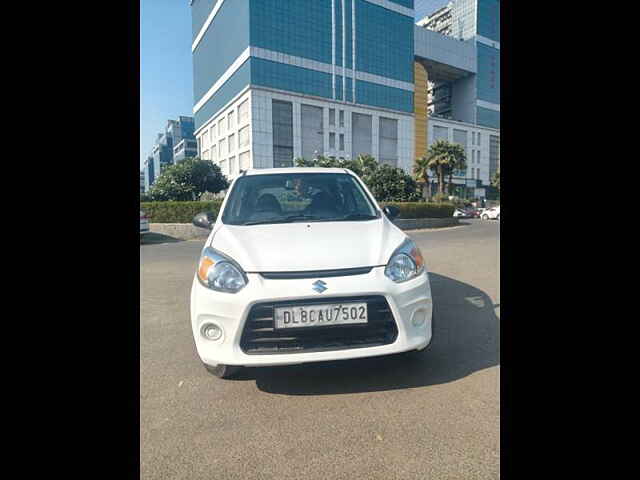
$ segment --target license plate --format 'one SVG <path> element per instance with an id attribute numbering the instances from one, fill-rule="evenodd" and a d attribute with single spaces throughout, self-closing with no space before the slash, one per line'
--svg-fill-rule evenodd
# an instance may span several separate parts
<path id="1" fill-rule="evenodd" d="M 367 303 L 347 303 L 343 304 L 324 304 L 282 307 L 274 307 L 275 329 L 310 327 L 315 327 L 332 325 L 355 324 L 367 323 Z"/>

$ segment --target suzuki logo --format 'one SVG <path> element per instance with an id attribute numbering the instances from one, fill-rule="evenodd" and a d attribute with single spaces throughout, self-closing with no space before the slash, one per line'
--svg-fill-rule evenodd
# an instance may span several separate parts
<path id="1" fill-rule="evenodd" d="M 318 280 L 312 284 L 312 289 L 317 292 L 320 293 L 325 292 L 323 291 L 327 290 L 326 284 L 323 280 Z"/>

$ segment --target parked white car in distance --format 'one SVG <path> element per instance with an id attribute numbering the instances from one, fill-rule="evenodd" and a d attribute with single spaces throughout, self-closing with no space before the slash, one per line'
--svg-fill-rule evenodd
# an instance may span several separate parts
<path id="1" fill-rule="evenodd" d="M 141 209 L 140 212 L 140 233 L 141 237 L 144 234 L 149 233 L 150 230 L 148 217 L 146 215 Z"/>
<path id="2" fill-rule="evenodd" d="M 485 210 L 482 212 L 481 217 L 483 220 L 494 219 L 500 219 L 500 206 L 496 206 L 498 207 L 493 207 Z"/>

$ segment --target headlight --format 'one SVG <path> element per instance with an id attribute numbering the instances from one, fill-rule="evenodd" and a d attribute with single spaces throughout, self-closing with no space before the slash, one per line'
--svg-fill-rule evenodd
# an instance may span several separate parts
<path id="1" fill-rule="evenodd" d="M 249 281 L 239 265 L 233 260 L 210 247 L 206 247 L 203 251 L 200 260 L 197 273 L 197 277 L 202 285 L 213 290 L 230 293 L 235 293 L 242 289 Z"/>
<path id="2" fill-rule="evenodd" d="M 425 269 L 423 257 L 419 249 L 412 240 L 407 239 L 394 251 L 385 269 L 385 275 L 396 283 L 400 283 L 411 279 L 421 274 Z"/>

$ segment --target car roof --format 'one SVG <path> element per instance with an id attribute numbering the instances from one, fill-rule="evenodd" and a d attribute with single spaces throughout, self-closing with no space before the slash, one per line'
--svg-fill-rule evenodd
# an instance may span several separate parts
<path id="1" fill-rule="evenodd" d="M 246 175 L 256 175 L 279 174 L 287 174 L 296 173 L 300 174 L 309 173 L 344 173 L 353 174 L 353 172 L 347 169 L 343 168 L 306 167 L 290 167 L 288 168 L 273 168 L 251 169 L 246 170 Z"/>

